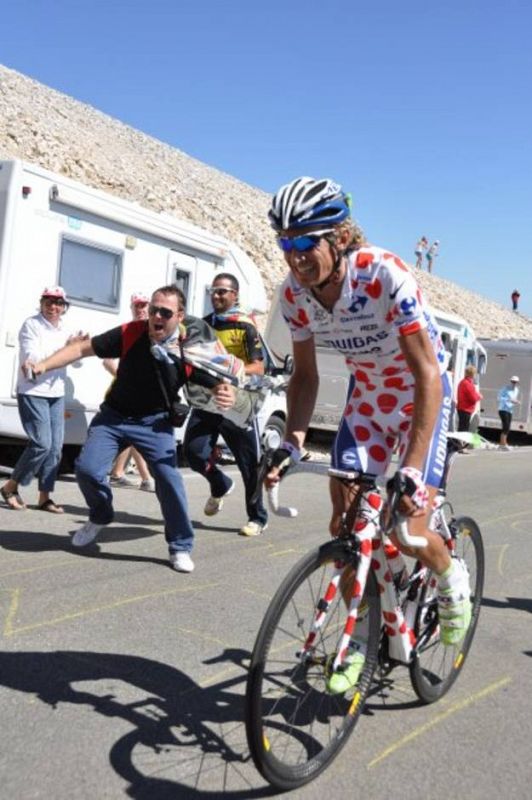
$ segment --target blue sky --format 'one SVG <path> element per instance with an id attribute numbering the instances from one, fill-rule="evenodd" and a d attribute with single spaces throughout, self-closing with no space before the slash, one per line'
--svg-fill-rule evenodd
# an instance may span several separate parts
<path id="1" fill-rule="evenodd" d="M 273 0 L 261 4 L 248 0 L 114 0 L 79 3 L 63 0 L 19 0 L 3 8 L 0 62 L 91 105 L 186 152 L 200 160 L 268 192 L 300 174 L 333 177 L 354 195 L 354 213 L 369 239 L 412 261 L 414 242 L 423 234 L 442 243 L 436 273 L 508 306 L 513 288 L 521 292 L 520 310 L 532 316 L 532 255 L 526 245 L 532 219 L 532 6 L 523 0 L 378 1 L 362 3 L 351 0 Z"/>

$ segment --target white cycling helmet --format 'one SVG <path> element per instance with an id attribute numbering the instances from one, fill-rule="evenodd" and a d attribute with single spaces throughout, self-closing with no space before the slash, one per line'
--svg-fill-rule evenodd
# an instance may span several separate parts
<path id="1" fill-rule="evenodd" d="M 335 226 L 350 216 L 350 199 L 343 191 L 341 186 L 330 179 L 316 179 L 304 176 L 282 186 L 274 196 L 269 214 L 270 223 L 276 231 L 290 229 L 303 229 L 322 224 L 328 226 Z"/>

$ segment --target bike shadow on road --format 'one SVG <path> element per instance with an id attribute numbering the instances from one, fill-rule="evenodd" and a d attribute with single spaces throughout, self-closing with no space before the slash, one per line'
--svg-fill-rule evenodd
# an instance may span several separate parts
<path id="1" fill-rule="evenodd" d="M 231 649 L 204 664 L 231 663 L 235 677 L 203 688 L 177 667 L 142 657 L 112 653 L 68 651 L 0 653 L 0 684 L 9 689 L 31 694 L 58 711 L 63 703 L 90 707 L 104 718 L 126 720 L 133 729 L 116 740 L 109 753 L 110 767 L 128 783 L 127 795 L 138 800 L 162 800 L 166 798 L 185 797 L 195 800 L 218 797 L 250 799 L 271 796 L 275 791 L 264 785 L 252 766 L 247 748 L 243 719 L 244 694 L 238 692 L 247 677 L 244 663 L 250 656 L 246 651 Z M 85 708 L 78 724 L 82 731 Z M 110 683 L 115 694 L 107 693 Z M 55 725 L 63 725 L 60 715 Z M 93 789 L 97 797 L 98 785 Z"/>
<path id="2" fill-rule="evenodd" d="M 484 597 L 482 599 L 482 606 L 503 609 L 513 609 L 532 613 L 532 598 L 511 597 L 507 596 L 505 601 L 496 600 L 492 598 Z"/>

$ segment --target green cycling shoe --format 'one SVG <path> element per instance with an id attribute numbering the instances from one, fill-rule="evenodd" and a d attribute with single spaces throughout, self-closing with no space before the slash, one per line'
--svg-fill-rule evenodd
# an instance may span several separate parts
<path id="1" fill-rule="evenodd" d="M 340 668 L 331 675 L 328 680 L 326 686 L 328 692 L 334 695 L 343 694 L 357 684 L 364 666 L 365 660 L 365 655 L 359 650 L 348 654 Z"/>

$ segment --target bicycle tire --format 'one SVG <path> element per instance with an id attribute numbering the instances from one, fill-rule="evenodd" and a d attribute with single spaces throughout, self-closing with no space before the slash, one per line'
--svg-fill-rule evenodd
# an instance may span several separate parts
<path id="1" fill-rule="evenodd" d="M 327 586 L 334 562 L 354 563 L 356 556 L 345 542 L 334 540 L 310 552 L 295 565 L 286 577 L 273 598 L 264 618 L 253 649 L 246 693 L 246 733 L 252 758 L 261 775 L 272 785 L 283 791 L 293 789 L 312 780 L 330 764 L 346 743 L 361 713 L 377 663 L 381 624 L 379 595 L 375 578 L 370 569 L 366 586 L 366 599 L 369 605 L 369 635 L 366 659 L 358 684 L 343 695 L 332 695 L 326 692 L 326 683 L 346 618 L 346 607 L 338 589 L 315 643 L 313 658 L 305 663 L 297 657 L 297 651 L 301 650 L 316 612 L 316 606 Z"/>
<path id="2" fill-rule="evenodd" d="M 456 519 L 453 523 L 455 542 L 455 554 L 466 562 L 469 572 L 471 593 L 472 613 L 471 622 L 465 637 L 459 645 L 446 646 L 440 641 L 437 602 L 437 587 L 435 578 L 430 572 L 421 593 L 415 623 L 414 632 L 419 646 L 410 667 L 410 674 L 412 685 L 418 697 L 423 703 L 430 704 L 440 699 L 451 687 L 461 671 L 472 643 L 479 617 L 484 580 L 484 550 L 481 534 L 478 526 L 473 519 L 464 516 Z"/>

